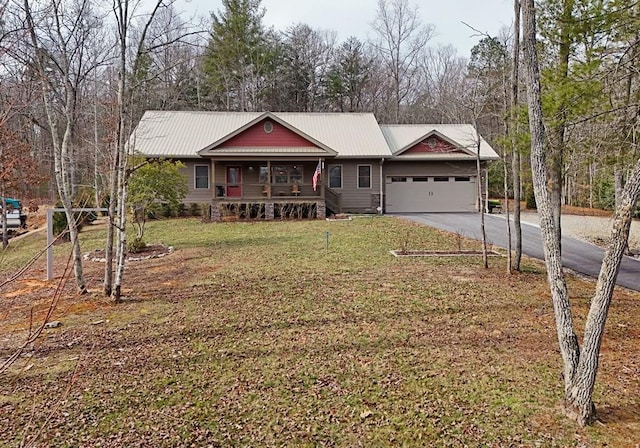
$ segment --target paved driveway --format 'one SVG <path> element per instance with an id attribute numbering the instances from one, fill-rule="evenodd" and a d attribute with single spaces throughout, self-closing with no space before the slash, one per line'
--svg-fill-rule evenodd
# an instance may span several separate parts
<path id="1" fill-rule="evenodd" d="M 395 215 L 423 224 L 450 232 L 462 234 L 467 237 L 480 240 L 480 217 L 478 213 L 409 213 Z M 571 270 L 597 278 L 604 253 L 602 249 L 589 243 L 569 237 L 562 237 L 563 265 Z M 538 226 L 522 222 L 522 253 L 537 259 L 544 260 L 540 230 Z M 617 284 L 640 292 L 640 261 L 630 257 L 624 256 L 617 279 Z M 487 241 L 496 246 L 507 248 L 507 234 L 505 216 L 485 215 L 485 225 Z"/>

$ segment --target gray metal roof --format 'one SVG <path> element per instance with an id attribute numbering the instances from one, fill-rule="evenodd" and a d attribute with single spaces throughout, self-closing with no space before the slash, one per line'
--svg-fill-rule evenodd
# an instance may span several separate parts
<path id="1" fill-rule="evenodd" d="M 150 157 L 200 158 L 197 152 L 218 141 L 264 114 L 256 112 L 147 111 L 128 141 L 135 151 Z M 365 113 L 269 113 L 338 153 L 338 157 L 390 157 L 389 148 L 373 114 Z"/>
<path id="2" fill-rule="evenodd" d="M 293 129 L 317 142 L 322 146 L 336 152 L 338 158 L 389 158 L 435 160 L 444 160 L 453 157 L 466 158 L 464 154 L 401 154 L 407 149 L 431 134 L 436 133 L 466 151 L 475 154 L 476 148 L 476 133 L 473 125 L 461 124 L 379 125 L 372 113 L 287 113 L 182 111 L 146 111 L 130 138 L 128 143 L 136 151 L 148 157 L 189 158 L 201 158 L 198 152 L 225 138 L 263 116 L 273 116 Z M 314 147 L 292 148 L 225 148 L 223 143 L 211 153 L 244 155 L 259 154 L 323 154 L 323 149 Z M 481 138 L 480 156 L 484 160 L 500 159 L 498 155 L 485 140 Z"/>
<path id="3" fill-rule="evenodd" d="M 462 159 L 466 157 L 462 154 L 444 154 L 440 153 L 428 154 L 410 154 L 403 155 L 402 152 L 410 148 L 430 135 L 435 134 L 443 137 L 456 146 L 475 155 L 477 146 L 477 136 L 475 128 L 469 124 L 410 124 L 406 125 L 379 125 L 395 158 L 404 158 L 432 160 L 439 159 L 439 160 L 450 159 L 454 156 Z M 500 158 L 490 145 L 480 136 L 480 157 L 484 160 L 496 160 Z"/>

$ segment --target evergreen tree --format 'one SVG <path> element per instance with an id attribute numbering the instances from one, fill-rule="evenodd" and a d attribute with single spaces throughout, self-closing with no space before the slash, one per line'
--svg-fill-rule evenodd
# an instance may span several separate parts
<path id="1" fill-rule="evenodd" d="M 225 110 L 238 111 L 247 111 L 262 110 L 265 77 L 270 65 L 269 58 L 271 54 L 267 47 L 262 20 L 265 11 L 260 6 L 260 0 L 223 0 L 224 10 L 212 14 L 213 25 L 211 35 L 205 55 L 203 65 L 209 90 L 209 100 L 213 102 L 214 106 Z"/>

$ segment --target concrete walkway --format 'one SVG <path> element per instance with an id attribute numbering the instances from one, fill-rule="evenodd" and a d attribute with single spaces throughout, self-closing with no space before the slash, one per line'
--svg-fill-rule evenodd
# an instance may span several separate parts
<path id="1" fill-rule="evenodd" d="M 454 233 L 459 233 L 469 238 L 481 240 L 480 217 L 478 213 L 408 213 L 393 215 L 401 217 L 429 226 Z M 604 253 L 602 249 L 590 243 L 569 237 L 562 237 L 562 253 L 563 266 L 580 273 L 597 278 Z M 537 225 L 522 222 L 522 248 L 523 254 L 540 260 L 544 260 L 540 229 Z M 624 256 L 617 279 L 617 284 L 636 291 L 640 291 L 640 261 L 634 258 Z M 503 248 L 507 248 L 507 238 L 506 221 L 503 216 L 485 215 L 485 228 L 488 242 L 492 244 Z"/>

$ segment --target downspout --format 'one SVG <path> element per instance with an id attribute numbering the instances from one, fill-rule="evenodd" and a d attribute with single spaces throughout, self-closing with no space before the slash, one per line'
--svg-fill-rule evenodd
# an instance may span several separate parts
<path id="1" fill-rule="evenodd" d="M 383 171 L 383 165 L 385 160 L 383 156 L 380 161 L 379 172 L 380 193 L 379 197 L 379 201 L 378 214 L 382 215 L 383 213 L 384 195 L 383 188 L 384 184 Z"/>

